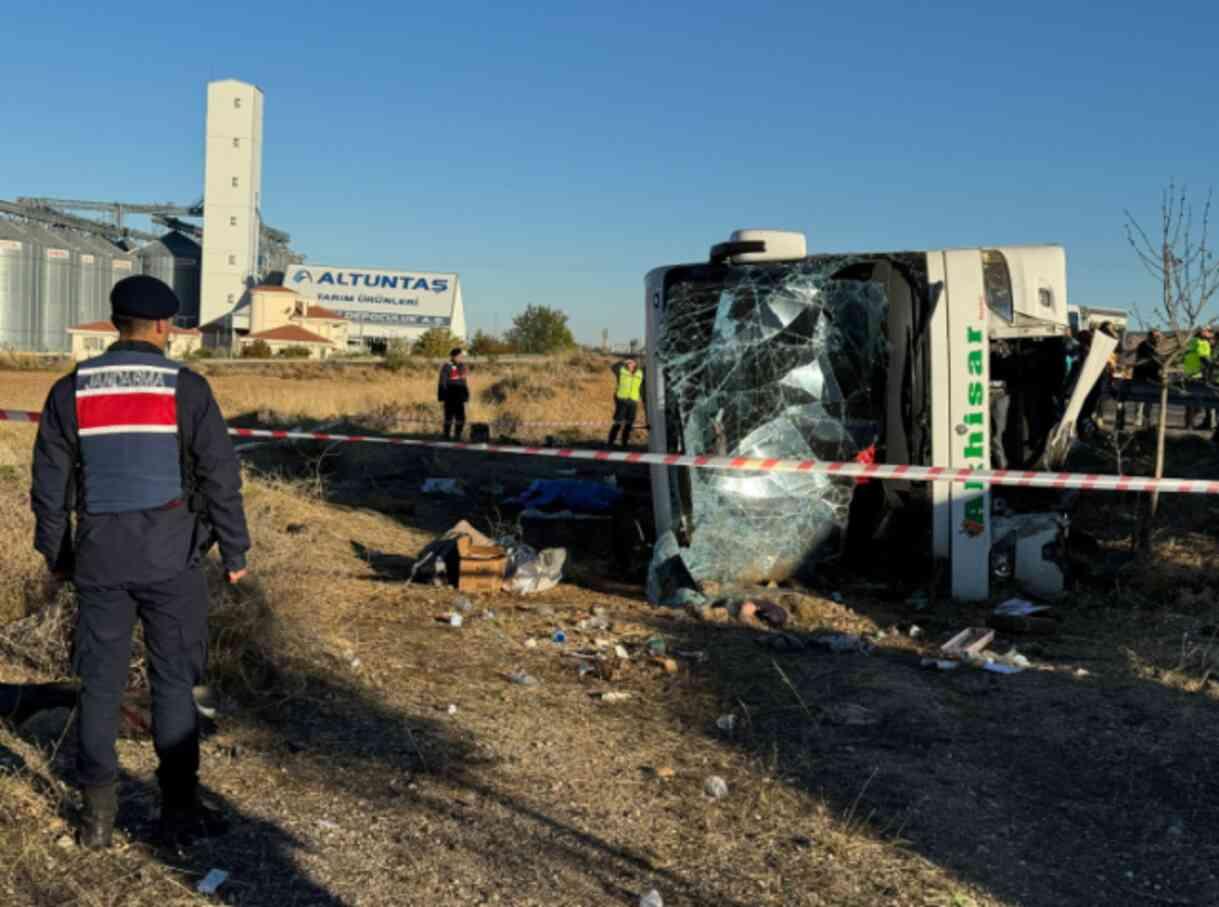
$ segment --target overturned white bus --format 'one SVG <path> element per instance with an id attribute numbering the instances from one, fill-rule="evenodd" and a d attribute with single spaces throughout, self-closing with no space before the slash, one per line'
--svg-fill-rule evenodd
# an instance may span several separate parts
<path id="1" fill-rule="evenodd" d="M 652 450 L 741 456 L 991 468 L 1033 468 L 1059 460 L 1068 446 L 1075 416 L 1111 348 L 1105 338 L 1095 344 L 1073 387 L 1067 387 L 1068 314 L 1064 249 L 1054 245 L 897 252 L 808 255 L 803 234 L 774 231 L 737 231 L 703 263 L 662 267 L 646 275 L 648 398 Z M 781 580 L 805 571 L 830 553 L 866 561 L 895 544 L 913 555 L 951 560 L 951 594 L 962 601 L 987 598 L 992 575 L 1012 576 L 1045 595 L 1062 589 L 1061 551 L 1066 521 L 1044 494 L 1022 503 L 1018 490 L 992 490 L 980 483 L 855 482 L 819 474 L 748 474 L 652 467 L 652 488 L 658 536 L 673 532 L 692 578 L 730 583 Z"/>

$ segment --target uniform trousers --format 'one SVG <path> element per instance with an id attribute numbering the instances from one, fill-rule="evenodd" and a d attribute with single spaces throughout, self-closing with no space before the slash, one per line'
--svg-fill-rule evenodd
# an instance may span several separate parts
<path id="1" fill-rule="evenodd" d="M 444 437 L 448 439 L 455 428 L 455 440 L 461 440 L 466 419 L 465 408 L 465 400 L 456 397 L 444 400 Z"/>
<path id="2" fill-rule="evenodd" d="M 78 614 L 73 659 L 74 668 L 80 680 L 78 779 L 83 786 L 106 785 L 116 780 L 118 772 L 116 744 L 122 698 L 127 684 L 134 626 L 138 617 L 143 627 L 151 695 L 154 746 L 160 762 L 158 775 L 163 792 L 169 800 L 179 791 L 185 800 L 194 792 L 199 765 L 198 718 L 192 690 L 201 682 L 206 668 L 208 601 L 206 581 L 201 569 L 191 567 L 172 579 L 148 584 L 130 583 L 110 587 L 90 585 L 78 587 Z"/>
<path id="3" fill-rule="evenodd" d="M 637 416 L 637 401 L 616 398 L 613 419 L 613 423 L 609 437 L 609 446 L 614 444 L 620 430 L 622 434 L 622 444 L 625 448 L 629 443 Z"/>

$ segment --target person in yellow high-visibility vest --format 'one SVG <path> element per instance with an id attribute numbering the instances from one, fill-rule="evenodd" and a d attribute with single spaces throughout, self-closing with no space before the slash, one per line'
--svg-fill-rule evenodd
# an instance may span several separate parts
<path id="1" fill-rule="evenodd" d="M 1186 379 L 1208 379 L 1211 366 L 1213 332 L 1208 328 L 1203 328 L 1190 341 L 1183 362 L 1183 369 Z"/>
<path id="2" fill-rule="evenodd" d="M 612 427 L 609 436 L 609 445 L 613 446 L 621 429 L 623 448 L 628 446 L 633 430 L 638 411 L 638 407 L 644 393 L 644 374 L 642 369 L 634 358 L 629 358 L 612 366 L 612 370 L 616 377 L 615 406 Z"/>
<path id="3" fill-rule="evenodd" d="M 1186 381 L 1196 381 L 1205 384 L 1207 394 L 1211 391 L 1209 386 L 1212 379 L 1212 344 L 1214 337 L 1213 331 L 1205 326 L 1189 342 L 1182 363 L 1183 370 Z M 1201 408 L 1203 413 L 1203 422 L 1199 425 L 1194 424 L 1194 415 L 1195 407 L 1186 405 L 1186 425 L 1190 428 L 1204 427 L 1214 429 L 1215 417 L 1215 407 L 1203 404 Z"/>

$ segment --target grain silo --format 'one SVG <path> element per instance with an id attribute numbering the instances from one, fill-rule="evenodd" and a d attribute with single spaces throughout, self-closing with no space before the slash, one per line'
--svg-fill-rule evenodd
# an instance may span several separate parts
<path id="1" fill-rule="evenodd" d="M 140 273 L 140 262 L 136 254 L 123 245 L 106 241 L 105 245 L 110 248 L 111 258 L 111 274 L 106 289 L 107 309 L 105 317 L 109 317 L 108 299 L 110 291 L 116 283 L 129 276 Z"/>
<path id="2" fill-rule="evenodd" d="M 79 250 L 77 304 L 71 326 L 106 319 L 109 314 L 109 295 L 112 257 L 103 241 L 85 234 L 73 234 L 73 239 Z"/>
<path id="3" fill-rule="evenodd" d="M 0 349 L 28 350 L 34 347 L 35 321 L 34 314 L 36 273 L 33 242 L 23 226 L 13 221 L 0 219 Z"/>
<path id="4" fill-rule="evenodd" d="M 109 299 L 112 288 L 120 280 L 139 272 L 138 261 L 134 256 L 102 237 L 85 234 L 75 234 L 74 238 L 82 247 L 81 271 L 85 273 L 90 267 L 89 256 L 93 258 L 95 288 L 88 291 L 83 283 L 78 309 L 78 324 L 109 320 L 111 312 Z"/>
<path id="5" fill-rule="evenodd" d="M 138 253 L 143 273 L 158 278 L 173 289 L 180 302 L 179 316 L 175 321 L 182 326 L 192 327 L 198 325 L 200 297 L 200 273 L 201 248 L 198 243 L 179 232 L 174 231 L 166 234 L 159 239 L 140 248 Z"/>
<path id="6" fill-rule="evenodd" d="M 79 258 L 75 245 L 65 233 L 48 229 L 28 223 L 24 228 L 33 241 L 36 277 L 34 299 L 33 341 L 29 348 L 37 352 L 66 352 L 70 346 L 67 329 L 75 324 Z"/>

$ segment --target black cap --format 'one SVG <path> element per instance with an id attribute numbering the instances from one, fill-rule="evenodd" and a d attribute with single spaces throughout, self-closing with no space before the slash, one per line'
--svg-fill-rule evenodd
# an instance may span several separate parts
<path id="1" fill-rule="evenodd" d="M 167 320 L 176 315 L 179 309 L 179 301 L 172 289 L 159 279 L 146 275 L 135 275 L 124 278 L 113 287 L 110 296 L 113 315 L 149 320 Z"/>

